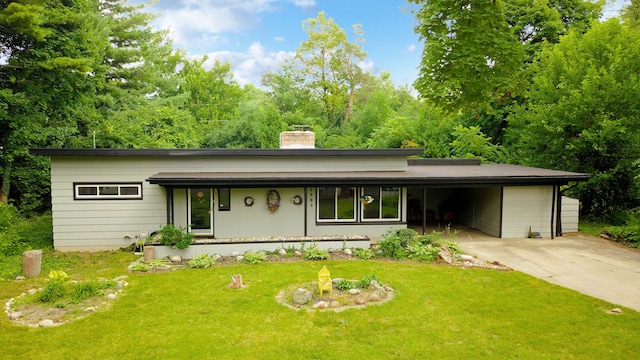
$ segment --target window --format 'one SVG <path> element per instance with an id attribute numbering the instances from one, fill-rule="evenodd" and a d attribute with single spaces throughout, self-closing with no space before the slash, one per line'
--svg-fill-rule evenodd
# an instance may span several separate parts
<path id="1" fill-rule="evenodd" d="M 399 208 L 400 200 L 400 196 L 401 192 L 399 187 L 365 187 L 361 189 L 363 198 L 369 196 L 374 200 L 365 205 L 363 201 L 362 208 L 361 206 L 363 220 L 400 220 L 400 214 Z"/>
<path id="2" fill-rule="evenodd" d="M 219 188 L 218 191 L 218 210 L 221 211 L 230 211 L 231 205 L 231 203 L 230 188 Z"/>
<path id="3" fill-rule="evenodd" d="M 355 188 L 345 187 L 320 187 L 318 190 L 318 221 L 355 221 L 356 205 Z"/>
<path id="4" fill-rule="evenodd" d="M 142 199 L 142 183 L 74 183 L 74 199 L 78 200 L 89 199 L 138 199 Z"/>

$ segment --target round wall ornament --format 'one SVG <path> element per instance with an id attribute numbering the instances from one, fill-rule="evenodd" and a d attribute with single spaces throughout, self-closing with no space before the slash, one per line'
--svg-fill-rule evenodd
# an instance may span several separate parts
<path id="1" fill-rule="evenodd" d="M 245 206 L 250 207 L 254 205 L 255 199 L 249 196 L 248 196 L 244 198 L 244 202 Z"/>
<path id="2" fill-rule="evenodd" d="M 298 205 L 302 204 L 303 200 L 301 196 L 297 195 L 291 198 L 291 202 L 296 205 Z"/>

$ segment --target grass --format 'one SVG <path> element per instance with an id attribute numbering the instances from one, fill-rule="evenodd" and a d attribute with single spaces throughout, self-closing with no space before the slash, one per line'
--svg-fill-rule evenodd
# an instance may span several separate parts
<path id="1" fill-rule="evenodd" d="M 305 261 L 289 263 L 242 264 L 157 274 L 130 275 L 128 288 L 110 309 L 56 328 L 26 328 L 13 325 L 7 318 L 0 319 L 0 339 L 3 359 L 125 359 L 144 358 L 185 359 L 202 358 L 231 359 L 318 359 L 521 358 L 622 359 L 635 358 L 640 347 L 640 313 L 626 309 L 622 315 L 605 314 L 613 305 L 514 271 L 510 272 L 429 265 L 407 262 L 351 261 Z M 293 284 L 313 281 L 322 265 L 327 265 L 333 277 L 358 278 L 373 274 L 395 289 L 395 299 L 382 305 L 336 312 L 297 312 L 275 302 L 277 292 Z M 131 255 L 123 253 L 88 255 L 64 255 L 76 260 L 72 269 L 65 269 L 73 278 L 110 277 L 124 274 Z M 4 303 L 7 299 L 42 283 L 43 278 L 25 280 L 24 282 L 0 282 L 0 299 Z M 233 274 L 242 274 L 246 289 L 234 290 L 227 287 Z"/>

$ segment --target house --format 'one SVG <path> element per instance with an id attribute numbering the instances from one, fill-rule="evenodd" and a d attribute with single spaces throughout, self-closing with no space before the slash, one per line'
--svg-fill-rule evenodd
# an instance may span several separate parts
<path id="1" fill-rule="evenodd" d="M 54 243 L 56 250 L 101 250 L 129 246 L 136 237 L 155 231 L 168 224 L 185 227 L 199 239 L 226 245 L 218 253 L 285 245 L 292 238 L 302 241 L 315 237 L 319 244 L 326 240 L 325 246 L 341 247 L 345 242 L 358 248 L 391 229 L 412 226 L 424 232 L 431 226 L 453 222 L 502 238 L 526 238 L 531 230 L 548 239 L 563 233 L 562 221 L 573 217 L 577 227 L 577 209 L 571 201 L 572 214 L 564 215 L 560 186 L 587 179 L 589 175 L 504 164 L 483 164 L 477 159 L 424 159 L 410 158 L 423 154 L 423 149 L 313 149 L 313 136 L 306 131 L 285 132 L 280 139 L 285 143 L 279 149 L 32 149 L 31 154 L 51 157 L 51 185 Z"/>

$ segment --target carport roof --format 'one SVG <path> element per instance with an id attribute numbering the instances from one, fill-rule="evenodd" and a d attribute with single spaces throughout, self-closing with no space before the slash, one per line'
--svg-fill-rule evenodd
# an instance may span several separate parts
<path id="1" fill-rule="evenodd" d="M 168 187 L 202 186 L 225 187 L 256 187 L 269 186 L 292 187 L 302 186 L 375 185 L 403 186 L 453 187 L 536 185 L 559 185 L 574 181 L 588 180 L 589 175 L 585 174 L 505 164 L 475 164 L 463 161 L 458 164 L 454 161 L 433 162 L 427 161 L 420 165 L 411 162 L 406 171 L 364 171 L 330 172 L 161 172 L 149 177 L 148 182 Z"/>

